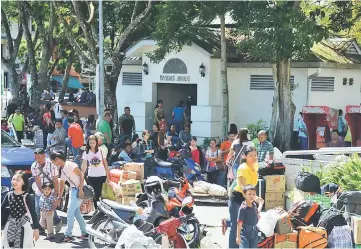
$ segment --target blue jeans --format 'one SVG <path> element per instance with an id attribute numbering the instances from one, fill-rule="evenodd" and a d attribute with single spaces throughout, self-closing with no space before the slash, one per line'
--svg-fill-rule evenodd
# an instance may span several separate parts
<path id="1" fill-rule="evenodd" d="M 239 209 L 241 204 L 237 202 L 231 201 L 229 199 L 228 203 L 230 218 L 230 225 L 229 244 L 229 248 L 239 248 L 239 247 L 236 242 L 237 224 L 238 215 Z"/>
<path id="2" fill-rule="evenodd" d="M 237 179 L 237 172 L 239 165 L 237 163 L 234 163 L 233 167 L 232 165 L 232 169 L 235 179 Z"/>
<path id="3" fill-rule="evenodd" d="M 308 150 L 308 138 L 303 137 L 299 136 L 299 138 L 301 150 Z"/>
<path id="4" fill-rule="evenodd" d="M 40 196 L 35 195 L 35 209 L 37 216 L 38 220 L 40 220 Z M 61 220 L 61 219 L 57 214 L 56 210 L 55 209 L 54 214 L 53 223 L 56 224 L 58 224 Z"/>
<path id="5" fill-rule="evenodd" d="M 221 186 L 226 188 L 227 190 L 227 171 L 225 170 L 223 171 L 219 171 L 218 179 L 217 180 L 217 184 Z"/>
<path id="6" fill-rule="evenodd" d="M 80 148 L 75 148 L 72 146 L 72 142 L 71 138 L 66 138 L 65 141 L 66 144 L 68 149 L 72 152 L 74 158 L 74 162 L 80 167 L 81 165 L 81 161 L 78 157 L 78 156 L 80 152 Z"/>
<path id="7" fill-rule="evenodd" d="M 69 201 L 70 201 L 67 213 L 67 228 L 65 234 L 66 237 L 72 237 L 72 233 L 74 224 L 74 218 L 78 221 L 80 228 L 82 234 L 85 235 L 86 233 L 86 224 L 84 219 L 80 211 L 80 207 L 82 202 L 82 200 L 77 197 L 77 195 L 79 190 L 76 188 L 72 187 L 70 190 L 69 197 Z"/>
<path id="8" fill-rule="evenodd" d="M 239 246 L 239 248 L 258 248 L 258 231 L 257 226 L 252 226 L 245 224 L 243 224 L 240 237 L 241 237 L 241 242 Z"/>

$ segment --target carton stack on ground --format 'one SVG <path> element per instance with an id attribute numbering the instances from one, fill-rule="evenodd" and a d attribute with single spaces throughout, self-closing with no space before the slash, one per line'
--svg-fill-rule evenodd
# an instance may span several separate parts
<path id="1" fill-rule="evenodd" d="M 275 207 L 285 207 L 285 191 L 286 183 L 285 185 L 286 180 L 284 175 L 271 175 L 269 176 L 265 176 L 264 179 L 266 183 L 265 205 L 265 210 L 267 210 L 271 209 Z"/>
<path id="2" fill-rule="evenodd" d="M 361 217 L 359 216 L 352 216 L 351 219 L 351 228 L 353 233 L 353 237 L 356 249 L 357 248 L 361 248 Z"/>
<path id="3" fill-rule="evenodd" d="M 135 201 L 136 197 L 135 197 L 137 194 L 142 192 L 140 180 L 128 180 L 126 181 L 120 184 L 120 185 L 122 189 L 122 199 L 121 203 L 124 205 L 128 205 L 132 202 L 130 201 Z"/>

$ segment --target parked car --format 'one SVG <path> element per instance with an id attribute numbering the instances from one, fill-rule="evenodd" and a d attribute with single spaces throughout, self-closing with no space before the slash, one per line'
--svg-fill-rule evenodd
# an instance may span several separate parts
<path id="1" fill-rule="evenodd" d="M 7 133 L 1 129 L 1 196 L 3 200 L 3 197 L 11 187 L 11 178 L 17 170 L 22 170 L 26 172 L 31 176 L 31 166 L 34 161 L 34 154 L 33 150 L 25 147 Z"/>

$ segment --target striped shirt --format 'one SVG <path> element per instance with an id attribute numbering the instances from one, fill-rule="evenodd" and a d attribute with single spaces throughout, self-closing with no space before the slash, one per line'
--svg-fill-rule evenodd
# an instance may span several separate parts
<path id="1" fill-rule="evenodd" d="M 258 162 L 262 162 L 266 160 L 265 159 L 268 151 L 270 155 L 274 153 L 274 148 L 272 144 L 268 141 L 266 141 L 262 143 L 260 142 L 257 147 L 258 161 Z"/>

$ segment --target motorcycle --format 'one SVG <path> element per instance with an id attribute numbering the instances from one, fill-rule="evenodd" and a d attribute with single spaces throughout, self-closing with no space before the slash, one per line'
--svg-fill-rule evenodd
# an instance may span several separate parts
<path id="1" fill-rule="evenodd" d="M 157 227 L 163 221 L 171 217 L 167 209 L 165 200 L 162 193 L 164 193 L 163 184 L 158 184 L 160 179 L 159 177 L 153 176 L 147 179 L 145 186 L 146 193 L 139 196 L 137 203 L 138 207 L 126 206 L 110 200 L 101 199 L 98 203 L 98 209 L 91 220 L 87 223 L 92 225 L 92 228 L 88 227 L 87 231 L 89 235 L 89 240 L 88 238 L 90 248 L 99 248 L 101 244 L 106 244 L 109 246 L 114 246 L 122 232 L 129 224 L 133 224 L 134 219 L 138 219 L 134 223 L 141 232 L 148 233 L 153 227 Z M 200 227 L 197 218 L 193 218 L 188 220 L 186 225 L 179 230 L 179 233 L 186 234 L 189 245 L 199 245 L 200 237 Z M 138 220 L 140 207 L 145 208 L 149 208 L 150 211 L 145 220 L 139 219 Z M 184 207 L 188 205 L 189 199 L 184 200 Z M 185 233 L 189 233 L 192 232 L 193 236 L 189 236 Z M 192 226 L 193 230 L 189 230 L 188 226 Z"/>

